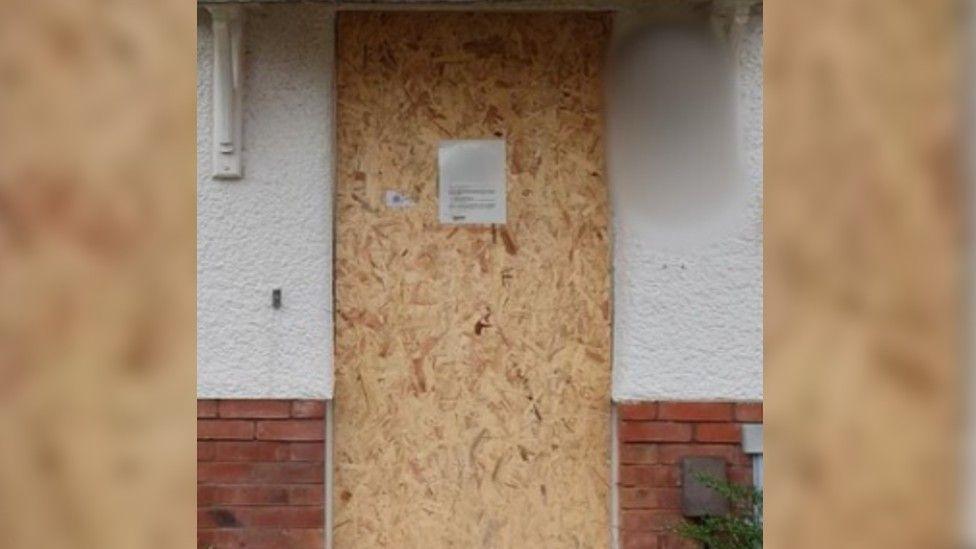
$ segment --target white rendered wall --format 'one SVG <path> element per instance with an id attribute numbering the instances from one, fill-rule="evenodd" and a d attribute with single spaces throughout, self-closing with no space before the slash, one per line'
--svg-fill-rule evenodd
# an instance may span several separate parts
<path id="1" fill-rule="evenodd" d="M 650 204 L 644 212 L 634 204 L 633 194 L 614 180 L 621 159 L 614 154 L 615 132 L 611 115 L 609 169 L 614 212 L 614 330 L 613 395 L 615 400 L 691 400 L 762 399 L 762 328 L 762 19 L 753 15 L 737 41 L 735 67 L 737 74 L 738 145 L 743 162 L 744 182 L 733 194 L 715 201 L 730 206 L 713 216 L 720 221 L 713 227 L 679 228 L 669 235 L 671 220 L 655 218 L 662 210 Z M 673 129 L 650 120 L 649 130 L 667 136 Z M 621 13 L 615 27 L 625 33 L 632 26 Z M 710 157 L 708 150 L 693 150 L 698 162 L 707 163 Z M 709 188 L 699 181 L 698 195 Z M 656 173 L 657 166 L 648 166 L 648 173 Z M 706 203 L 707 195 L 695 203 Z M 729 193 L 725 187 L 715 193 Z"/>
<path id="2" fill-rule="evenodd" d="M 197 304 L 198 398 L 331 398 L 332 389 L 332 211 L 333 151 L 332 124 L 333 14 L 324 6 L 299 4 L 248 8 L 244 32 L 245 62 L 243 179 L 235 180 L 211 179 L 213 42 L 209 15 L 203 10 L 198 11 L 197 205 L 198 209 Z M 282 308 L 276 311 L 271 305 L 273 288 L 282 289 Z"/>

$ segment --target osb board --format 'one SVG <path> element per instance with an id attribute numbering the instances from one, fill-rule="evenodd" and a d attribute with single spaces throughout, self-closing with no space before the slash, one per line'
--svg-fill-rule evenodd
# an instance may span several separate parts
<path id="1" fill-rule="evenodd" d="M 608 200 L 604 172 L 600 72 L 610 24 L 605 14 L 544 14 L 380 13 L 341 13 L 338 22 L 338 180 L 336 202 L 335 548 L 520 548 L 607 547 L 609 535 L 610 351 Z M 437 148 L 440 140 L 502 136 L 507 142 L 508 224 L 495 227 L 441 226 L 437 220 Z M 397 190 L 413 199 L 413 207 L 393 209 L 384 206 L 384 191 Z"/>
<path id="2" fill-rule="evenodd" d="M 957 408 L 961 377 L 958 352 L 961 254 L 959 232 L 961 195 L 955 176 L 954 125 L 961 121 L 955 103 L 953 28 L 959 30 L 955 2 L 892 3 L 881 0 L 817 0 L 766 4 L 766 145 L 765 227 L 766 542 L 769 547 L 816 548 L 937 548 L 962 546 L 955 542 Z"/>

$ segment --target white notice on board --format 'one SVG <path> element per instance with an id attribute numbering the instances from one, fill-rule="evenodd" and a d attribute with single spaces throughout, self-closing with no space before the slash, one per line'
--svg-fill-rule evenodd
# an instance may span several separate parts
<path id="1" fill-rule="evenodd" d="M 504 224 L 506 220 L 506 174 L 505 141 L 498 139 L 482 140 L 445 140 L 440 143 L 438 155 L 439 167 L 439 219 L 442 224 Z"/>

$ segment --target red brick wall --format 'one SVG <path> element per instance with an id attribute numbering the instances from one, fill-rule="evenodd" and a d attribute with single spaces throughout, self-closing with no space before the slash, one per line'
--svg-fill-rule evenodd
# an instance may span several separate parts
<path id="1" fill-rule="evenodd" d="M 307 547 L 322 548 L 324 541 L 324 400 L 198 400 L 198 548 L 246 547 L 250 548 Z M 688 456 L 717 456 L 726 459 L 729 479 L 742 483 L 751 483 L 750 459 L 741 451 L 741 423 L 762 423 L 762 403 L 645 402 L 621 404 L 618 408 L 620 449 L 619 494 L 622 549 L 693 547 L 670 533 L 670 528 L 681 521 L 681 458 Z"/>
<path id="2" fill-rule="evenodd" d="M 198 400 L 197 438 L 198 548 L 322 548 L 324 544 L 324 400 Z"/>
<path id="3" fill-rule="evenodd" d="M 741 450 L 741 423 L 762 423 L 762 403 L 674 402 L 621 403 L 618 407 L 620 534 L 622 549 L 648 549 L 696 546 L 676 536 L 670 530 L 683 520 L 681 509 L 681 458 L 689 456 L 714 456 L 726 459 L 728 479 L 736 483 L 752 484 L 751 460 Z"/>

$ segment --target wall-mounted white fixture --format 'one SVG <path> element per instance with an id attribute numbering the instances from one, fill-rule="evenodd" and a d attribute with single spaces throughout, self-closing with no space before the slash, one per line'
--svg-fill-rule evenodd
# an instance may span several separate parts
<path id="1" fill-rule="evenodd" d="M 242 40 L 244 13 L 242 6 L 232 5 L 214 5 L 207 8 L 211 14 L 214 46 L 213 95 L 213 178 L 236 179 L 242 177 L 242 125 L 243 71 L 243 47 Z"/>

